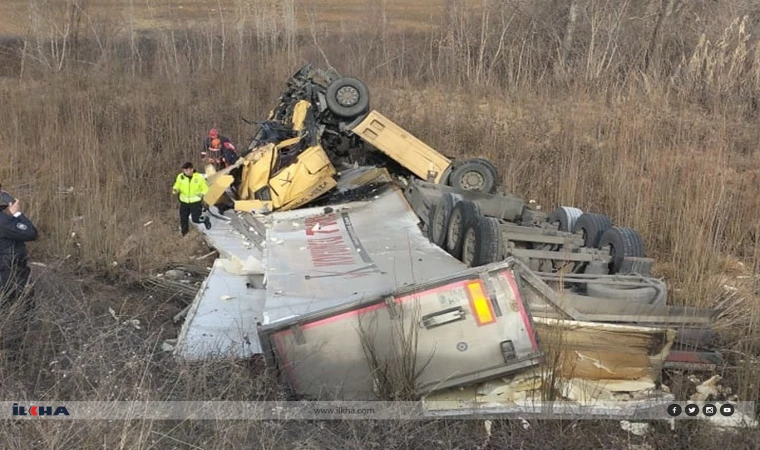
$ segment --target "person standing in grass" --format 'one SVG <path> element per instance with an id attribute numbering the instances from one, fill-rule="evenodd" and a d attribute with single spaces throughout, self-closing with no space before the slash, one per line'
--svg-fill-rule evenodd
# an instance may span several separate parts
<path id="1" fill-rule="evenodd" d="M 186 162 L 182 167 L 182 172 L 177 175 L 172 190 L 173 195 L 179 195 L 180 209 L 179 207 L 181 232 L 184 237 L 189 232 L 189 217 L 192 216 L 193 223 L 204 223 L 206 229 L 211 229 L 211 224 L 208 216 L 202 217 L 202 198 L 208 191 L 208 185 L 205 178 L 199 173 L 195 171 L 192 162 Z"/>
<path id="2" fill-rule="evenodd" d="M 0 187 L 0 308 L 4 309 L 21 298 L 27 306 L 31 306 L 28 301 L 31 294 L 29 287 L 30 269 L 28 265 L 28 254 L 25 243 L 36 240 L 38 236 L 37 229 L 29 219 L 22 213 L 19 201 L 6 192 Z"/>

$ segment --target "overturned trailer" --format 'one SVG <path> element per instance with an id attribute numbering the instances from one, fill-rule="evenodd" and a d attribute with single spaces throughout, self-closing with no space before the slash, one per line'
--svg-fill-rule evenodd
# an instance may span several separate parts
<path id="1" fill-rule="evenodd" d="M 482 183 L 473 188 L 464 172 L 496 177 L 495 168 L 474 159 L 460 165 L 445 157 L 435 164 L 424 157 L 438 153 L 364 104 L 351 123 L 335 119 L 336 99 L 326 102 L 323 95 L 337 92 L 329 83 L 314 89 L 300 71 L 270 117 L 289 132 L 257 135 L 239 166 L 211 175 L 210 209 L 214 211 L 211 230 L 199 229 L 221 255 L 188 312 L 174 354 L 189 359 L 229 356 L 265 355 L 271 369 L 299 398 L 380 399 L 425 398 L 438 401 L 510 401 L 554 397 L 586 402 L 594 397 L 615 401 L 670 397 L 657 388 L 663 368 L 712 369 L 722 361 L 711 346 L 715 310 L 669 306 L 666 283 L 650 275 L 652 260 L 644 255 L 643 244 L 635 230 L 614 225 L 606 216 L 563 206 L 548 215 L 524 200 Z M 396 163 L 357 166 L 356 161 L 339 172 L 335 146 L 352 133 L 367 147 L 373 143 Z M 341 78 L 349 98 L 364 98 L 361 86 Z M 416 151 L 404 154 L 404 142 L 413 142 Z M 237 185 L 231 172 L 239 169 L 242 176 Z M 225 196 L 235 207 L 220 208 Z M 399 162 L 405 170 L 393 172 Z"/>
<path id="2" fill-rule="evenodd" d="M 264 355 L 273 371 L 295 395 L 302 398 L 351 400 L 425 398 L 436 414 L 455 414 L 461 402 L 519 402 L 553 395 L 583 403 L 595 400 L 629 401 L 632 409 L 637 401 L 672 398 L 656 388 L 663 368 L 709 369 L 721 356 L 705 348 L 715 311 L 668 306 L 663 282 L 637 275 L 607 274 L 569 274 L 535 271 L 515 256 L 472 268 L 429 240 L 405 187 L 394 182 L 384 169 L 360 168 L 343 173 L 338 191 L 351 200 L 321 206 L 265 215 L 228 211 L 214 218 L 214 227 L 203 231 L 212 246 L 220 250 L 220 258 L 185 320 L 175 354 L 187 359 Z M 650 302 L 589 296 L 581 287 L 591 281 L 600 287 L 644 284 L 658 293 Z"/>

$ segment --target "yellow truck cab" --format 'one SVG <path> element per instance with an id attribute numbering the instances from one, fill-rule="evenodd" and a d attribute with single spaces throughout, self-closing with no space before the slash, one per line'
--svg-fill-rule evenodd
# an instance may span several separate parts
<path id="1" fill-rule="evenodd" d="M 261 127 L 249 146 L 235 165 L 223 171 L 208 174 L 210 189 L 204 200 L 208 206 L 216 205 L 227 195 L 226 203 L 233 202 L 235 210 L 268 212 L 294 209 L 305 205 L 324 195 L 336 186 L 336 163 L 356 164 L 345 147 L 357 149 L 361 159 L 369 155 L 398 166 L 403 175 L 417 177 L 425 181 L 457 187 L 464 190 L 492 193 L 498 184 L 497 170 L 489 161 L 479 158 L 460 161 L 445 156 L 369 106 L 369 92 L 365 84 L 356 78 L 342 77 L 333 72 L 314 70 L 307 64 L 291 78 L 278 106 L 271 111 L 267 120 L 259 123 Z"/>

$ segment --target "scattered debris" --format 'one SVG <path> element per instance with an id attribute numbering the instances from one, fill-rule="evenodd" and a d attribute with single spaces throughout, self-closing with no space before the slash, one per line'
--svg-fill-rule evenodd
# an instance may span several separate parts
<path id="1" fill-rule="evenodd" d="M 216 249 L 202 256 L 201 256 L 194 258 L 197 260 L 203 260 L 217 253 Z"/>
<path id="2" fill-rule="evenodd" d="M 719 386 L 718 384 L 721 379 L 721 375 L 715 375 L 696 387 L 697 392 L 688 399 L 691 401 L 698 402 L 705 401 L 709 399 L 717 399 L 719 395 Z"/>
<path id="3" fill-rule="evenodd" d="M 185 277 L 185 273 L 181 270 L 176 269 L 172 269 L 167 271 L 163 274 L 167 279 L 176 280 L 181 279 Z"/>
<path id="4" fill-rule="evenodd" d="M 163 341 L 160 347 L 161 351 L 166 352 L 173 352 L 176 346 L 177 339 L 168 339 L 164 341 Z"/>
<path id="5" fill-rule="evenodd" d="M 490 438 L 492 435 L 491 428 L 492 430 L 492 421 L 490 420 L 485 420 L 484 423 L 484 425 L 486 433 L 487 438 Z"/>
<path id="6" fill-rule="evenodd" d="M 173 323 L 177 323 L 185 317 L 186 317 L 191 307 L 191 305 L 187 305 L 187 306 L 180 311 L 180 312 L 173 316 Z"/>
<path id="7" fill-rule="evenodd" d="M 651 427 L 648 423 L 634 422 L 624 420 L 620 422 L 621 428 L 625 431 L 638 436 L 644 436 L 650 431 Z"/>
<path id="8" fill-rule="evenodd" d="M 139 330 L 143 329 L 141 327 L 140 321 L 136 319 L 132 319 L 122 322 L 122 325 L 130 325 L 134 327 L 134 328 Z"/>

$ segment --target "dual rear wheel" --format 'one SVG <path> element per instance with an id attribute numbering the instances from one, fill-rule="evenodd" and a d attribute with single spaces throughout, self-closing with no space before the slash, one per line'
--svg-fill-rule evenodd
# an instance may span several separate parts
<path id="1" fill-rule="evenodd" d="M 504 243 L 498 220 L 494 218 L 484 216 L 478 203 L 463 198 L 459 195 L 446 192 L 431 210 L 430 225 L 430 237 L 433 243 L 444 249 L 450 254 L 470 267 L 479 266 L 502 260 L 504 255 Z"/>
<path id="2" fill-rule="evenodd" d="M 445 193 L 431 211 L 431 241 L 471 267 L 487 264 L 503 259 L 505 252 L 505 241 L 499 227 L 498 219 L 484 216 L 478 204 L 453 193 Z M 585 247 L 603 249 L 609 246 L 611 259 L 608 273 L 618 273 L 623 269 L 625 257 L 645 257 L 643 240 L 637 231 L 631 228 L 613 226 L 609 216 L 593 213 L 583 213 L 580 209 L 569 207 L 559 207 L 549 218 L 549 222 L 559 222 L 559 230 L 582 233 Z"/>

